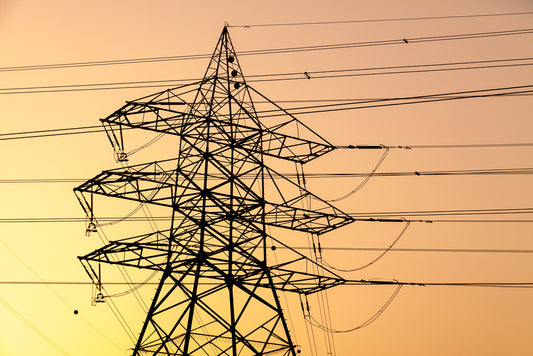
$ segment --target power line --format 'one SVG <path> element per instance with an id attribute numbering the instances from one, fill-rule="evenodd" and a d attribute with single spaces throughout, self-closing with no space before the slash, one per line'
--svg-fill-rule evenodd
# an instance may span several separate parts
<path id="1" fill-rule="evenodd" d="M 170 61 L 205 59 L 211 58 L 211 54 L 193 54 L 191 55 L 183 55 L 151 57 L 125 59 L 94 61 L 62 63 L 18 66 L 0 67 L 0 72 L 8 72 L 32 70 L 59 69 L 101 66 L 131 64 L 148 63 Z M 242 51 L 236 54 L 240 56 L 293 53 L 312 51 L 345 49 L 363 47 L 405 44 L 406 38 L 396 39 L 329 44 L 306 46 L 300 46 L 280 48 L 262 49 Z M 417 43 L 469 39 L 489 38 L 494 37 L 516 35 L 529 34 L 533 33 L 533 28 L 526 28 L 521 29 L 468 33 L 420 37 L 413 37 L 408 39 L 408 43 Z"/>
<path id="2" fill-rule="evenodd" d="M 439 149 L 462 148 L 493 148 L 516 147 L 533 147 L 533 142 L 524 142 L 522 143 L 490 143 L 468 144 L 444 144 L 422 145 L 399 145 L 395 146 L 387 145 L 340 145 L 334 147 L 340 149 L 403 149 L 407 150 L 414 149 Z"/>
<path id="3" fill-rule="evenodd" d="M 485 287 L 508 288 L 533 288 L 533 282 L 414 282 L 396 281 L 374 280 L 346 280 L 344 285 L 359 286 L 366 286 L 373 285 L 377 286 L 382 285 L 393 285 L 416 286 L 437 286 L 460 287 Z M 0 285 L 26 286 L 47 284 L 50 285 L 60 285 L 81 286 L 92 285 L 94 282 L 68 281 L 0 281 Z M 105 285 L 113 285 L 120 286 L 129 284 L 126 282 L 105 282 Z M 221 285 L 217 282 L 198 282 L 199 285 Z M 159 285 L 159 282 L 145 282 L 144 285 Z M 194 282 L 183 282 L 183 281 L 179 283 L 186 285 L 190 285 Z M 174 285 L 172 282 L 168 284 Z M 132 282 L 136 284 L 138 282 Z"/>
<path id="4" fill-rule="evenodd" d="M 497 208 L 495 209 L 467 209 L 445 210 L 431 210 L 409 211 L 399 211 L 377 212 L 351 212 L 349 215 L 354 218 L 361 218 L 366 217 L 375 218 L 398 217 L 403 217 L 410 216 L 408 217 L 421 216 L 443 216 L 454 215 L 458 216 L 479 215 L 494 215 L 517 214 L 529 214 L 533 213 L 533 208 Z"/>
<path id="5" fill-rule="evenodd" d="M 41 281 L 44 282 L 44 281 L 36 271 L 27 264 L 25 260 L 21 257 L 4 241 L 0 241 L 36 278 Z M 90 327 L 99 334 L 121 351 L 124 352 L 124 350 L 111 339 L 101 331 L 97 328 L 88 320 L 83 316 L 78 316 Z M 45 284 L 46 287 L 66 306 L 71 310 L 75 309 L 59 294 L 49 285 Z"/>
<path id="6" fill-rule="evenodd" d="M 421 73 L 479 69 L 488 69 L 509 67 L 530 66 L 533 62 L 523 62 L 533 60 L 533 56 L 524 58 L 502 59 L 456 62 L 392 66 L 388 66 L 365 68 L 338 69 L 328 70 L 306 70 L 307 76 L 302 72 L 292 72 L 250 75 L 246 78 L 257 78 L 246 81 L 250 83 L 295 80 L 343 78 L 348 77 Z M 164 87 L 174 84 L 200 81 L 197 79 L 175 79 L 95 83 L 18 87 L 0 88 L 0 95 L 23 94 L 33 94 L 108 90 Z"/>
<path id="7" fill-rule="evenodd" d="M 512 168 L 508 169 L 488 169 L 466 170 L 418 171 L 392 172 L 357 173 L 305 173 L 305 178 L 351 178 L 368 177 L 370 174 L 373 177 L 390 177 L 413 176 L 442 176 L 465 175 L 495 175 L 533 174 L 533 168 Z M 291 174 L 287 175 L 291 177 Z"/>
<path id="8" fill-rule="evenodd" d="M 533 208 L 524 210 L 512 209 L 508 211 L 504 209 L 485 209 L 481 211 L 472 210 L 467 213 L 463 210 L 449 211 L 443 211 L 409 212 L 393 214 L 383 213 L 348 213 L 354 220 L 360 222 L 377 222 L 381 223 L 392 222 L 431 223 L 532 223 L 533 219 L 430 219 L 408 219 L 404 216 L 425 216 L 454 215 L 472 215 L 517 214 L 533 214 Z M 29 217 L 27 218 L 0 218 L 0 224 L 5 223 L 13 224 L 14 223 L 74 223 L 87 222 L 87 217 Z M 133 222 L 160 221 L 172 221 L 170 217 L 133 217 L 102 217 L 97 219 L 103 223 L 113 223 L 125 221 Z M 388 218 L 386 217 L 400 217 L 398 218 Z"/>
<path id="9" fill-rule="evenodd" d="M 453 248 L 389 248 L 391 249 L 374 247 L 334 247 L 320 246 L 321 250 L 326 251 L 357 251 L 361 252 L 370 251 L 384 251 L 386 250 L 392 252 L 421 252 L 456 253 L 484 253 L 507 254 L 533 254 L 533 249 L 481 249 Z M 300 247 L 290 247 L 297 250 L 312 250 L 313 247 L 298 246 Z M 276 249 L 284 249 L 287 247 L 280 245 L 282 246 L 275 246 Z"/>
<path id="10" fill-rule="evenodd" d="M 373 177 L 391 177 L 414 176 L 442 176 L 465 175 L 502 175 L 533 174 L 533 168 L 504 168 L 502 169 L 488 169 L 466 170 L 452 170 L 430 171 L 415 171 L 393 172 L 378 172 L 372 173 Z M 50 183 L 77 183 L 84 182 L 84 179 L 70 178 L 25 178 L 16 179 L 0 179 L 0 184 L 27 184 Z M 348 173 L 350 172 L 336 173 L 329 172 L 327 173 L 306 173 L 304 177 L 318 179 L 325 178 L 329 179 L 334 178 L 354 178 L 367 177 L 370 173 Z M 295 178 L 299 176 L 295 173 L 282 173 L 282 175 L 291 178 Z M 216 179 L 216 177 L 209 177 L 206 179 Z"/>
<path id="11" fill-rule="evenodd" d="M 533 282 L 417 282 L 391 281 L 369 280 L 347 280 L 345 285 L 357 285 L 361 286 L 368 285 L 393 285 L 416 286 L 436 286 L 459 287 L 483 287 L 506 288 L 533 288 Z"/>
<path id="12" fill-rule="evenodd" d="M 320 113 L 373 108 L 417 104 L 477 98 L 482 98 L 511 96 L 517 94 L 533 93 L 533 85 L 523 85 L 525 86 L 503 87 L 490 89 L 474 90 L 449 93 L 423 95 L 373 100 L 341 103 L 309 106 L 286 108 L 285 110 L 293 115 L 299 115 Z M 262 118 L 276 117 L 285 115 L 285 113 L 273 113 L 277 110 L 264 110 L 259 112 Z"/>
<path id="13" fill-rule="evenodd" d="M 366 19 L 331 21 L 302 22 L 284 23 L 251 24 L 245 25 L 229 25 L 230 28 L 241 28 L 264 27 L 300 26 L 317 25 L 325 25 L 346 24 L 361 23 L 384 22 L 409 21 L 424 20 L 456 19 L 465 18 L 499 17 L 504 16 L 528 15 L 533 14 L 532 10 L 527 12 L 496 13 L 488 14 L 455 15 L 441 16 L 411 17 L 401 18 Z"/>
<path id="14" fill-rule="evenodd" d="M 305 321 L 311 324 L 311 325 L 329 333 L 347 333 L 355 331 L 365 327 L 373 323 L 390 305 L 397 296 L 403 286 L 402 284 L 398 284 L 394 292 L 385 303 L 375 314 L 365 321 L 357 326 L 342 330 L 334 329 L 325 325 L 324 325 L 317 320 L 308 312 L 307 316 L 305 319 Z"/>
<path id="15" fill-rule="evenodd" d="M 60 346 L 52 339 L 36 326 L 20 313 L 4 299 L 0 296 L 0 303 L 4 305 L 10 312 L 23 322 L 42 338 L 50 345 L 58 351 L 63 354 L 68 356 L 71 355 Z"/>
<path id="16" fill-rule="evenodd" d="M 474 98 L 483 98 L 514 95 L 528 93 L 533 93 L 533 85 L 523 85 L 521 86 L 503 87 L 484 89 L 413 96 L 380 99 L 358 100 L 350 102 L 296 107 L 285 109 L 292 114 L 299 115 L 307 114 L 371 108 L 406 105 L 414 104 Z M 87 126 L 50 129 L 6 133 L 0 134 L 0 141 L 34 138 L 51 137 L 102 132 L 106 131 L 101 126 L 97 125 Z M 286 113 L 278 110 L 258 110 L 257 114 L 267 114 L 260 116 L 264 118 L 286 115 Z M 349 146 L 338 146 L 345 148 L 352 148 Z M 530 145 L 528 143 L 519 145 Z"/>

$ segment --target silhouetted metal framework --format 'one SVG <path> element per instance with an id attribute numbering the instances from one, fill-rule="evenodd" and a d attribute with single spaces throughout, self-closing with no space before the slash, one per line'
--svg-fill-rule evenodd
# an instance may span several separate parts
<path id="1" fill-rule="evenodd" d="M 352 218 L 304 189 L 301 185 L 281 176 L 265 164 L 267 156 L 303 164 L 333 150 L 333 146 L 291 115 L 257 92 L 246 83 L 226 28 L 224 28 L 204 77 L 200 82 L 173 88 L 130 102 L 102 121 L 119 160 L 126 161 L 123 137 L 126 130 L 134 128 L 175 135 L 179 138 L 178 158 L 105 171 L 74 189 L 87 214 L 93 218 L 92 194 L 96 194 L 166 207 L 172 212 L 172 222 L 169 229 L 118 240 L 79 258 L 95 282 L 101 282 L 90 263 L 107 263 L 159 271 L 161 278 L 132 355 L 295 355 L 296 351 L 280 306 L 278 291 L 310 294 L 346 282 L 342 278 L 293 250 L 280 262 L 267 261 L 267 239 L 282 243 L 267 233 L 267 227 L 272 226 L 316 234 L 322 234 L 352 222 Z M 284 113 L 268 120 L 268 126 L 261 122 L 254 107 L 254 100 L 270 107 L 267 112 Z M 313 196 L 313 209 L 306 209 L 303 202 Z"/>

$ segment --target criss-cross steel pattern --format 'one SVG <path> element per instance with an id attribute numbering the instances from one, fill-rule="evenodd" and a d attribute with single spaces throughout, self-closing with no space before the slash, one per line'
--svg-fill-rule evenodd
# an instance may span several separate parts
<path id="1" fill-rule="evenodd" d="M 287 160 L 303 164 L 332 150 L 333 146 L 291 115 L 248 86 L 244 78 L 226 28 L 224 28 L 204 77 L 200 82 L 174 88 L 130 102 L 102 121 L 119 160 L 126 161 L 124 137 L 129 129 L 140 129 L 178 136 L 179 140 L 178 158 L 104 171 L 75 189 L 85 211 L 93 217 L 92 195 L 103 195 L 167 208 L 172 213 L 171 228 L 114 241 L 80 258 L 88 271 L 94 271 L 90 263 L 107 263 L 152 270 L 160 273 L 160 280 L 132 355 L 296 355 L 296 350 L 283 315 L 278 296 L 280 291 L 309 294 L 344 283 L 344 279 L 293 250 L 275 263 L 267 259 L 267 239 L 283 244 L 267 233 L 267 225 L 316 234 L 322 234 L 352 222 L 350 217 L 304 189 L 300 184 L 283 177 L 267 166 L 266 157 Z M 304 200 L 313 197 L 313 209 L 305 208 Z M 261 102 L 262 111 L 256 110 L 255 102 Z M 99 278 L 94 272 L 88 272 L 95 280 Z"/>

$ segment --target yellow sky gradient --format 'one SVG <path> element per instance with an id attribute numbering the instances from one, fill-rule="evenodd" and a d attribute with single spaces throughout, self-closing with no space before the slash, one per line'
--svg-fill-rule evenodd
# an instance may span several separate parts
<path id="1" fill-rule="evenodd" d="M 238 25 L 505 13 L 533 11 L 532 0 L 415 1 L 267 1 L 122 1 L 0 0 L 0 67 L 211 53 L 225 22 Z M 334 334 L 334 355 L 533 355 L 533 289 L 427 286 L 406 286 L 376 322 L 355 332 Z M 335 145 L 379 144 L 392 145 L 508 143 L 533 142 L 532 96 L 513 96 L 344 111 L 299 116 L 298 118 Z M 127 355 L 133 344 L 106 304 L 91 306 L 91 285 L 0 285 L 0 356 L 110 355 Z M 30 71 L 0 71 L 1 133 L 94 125 L 128 101 L 165 89 L 158 88 L 30 94 L 4 94 L 3 88 L 171 79 L 198 79 L 204 74 L 209 59 Z M 356 195 L 334 204 L 347 213 L 364 212 L 508 208 L 532 208 L 533 197 L 532 180 L 530 175 L 499 175 L 494 176 L 374 177 Z M 533 57 L 533 35 L 525 35 L 282 54 L 238 57 L 245 76 L 260 74 L 312 71 Z M 274 101 L 306 99 L 385 98 L 533 84 L 533 66 L 494 69 L 250 83 L 254 88 Z M 300 26 L 229 28 L 236 51 L 419 37 L 532 28 L 533 15 Z M 84 222 L 72 223 L 0 223 L 0 281 L 39 281 L 31 269 L 44 281 L 90 281 L 77 258 L 103 245 L 96 233 L 86 238 Z M 532 254 L 482 253 L 390 252 L 374 265 L 358 272 L 341 274 L 348 279 L 377 279 L 422 282 L 533 282 Z M 0 141 L 0 179 L 45 178 L 90 178 L 106 169 L 121 167 L 114 161 L 112 149 L 104 133 L 82 135 Z M 396 248 L 504 249 L 533 249 L 533 223 L 412 223 Z M 533 147 L 508 148 L 391 150 L 378 172 L 532 167 Z M 76 183 L 0 183 L 0 219 L 74 217 L 85 217 L 72 191 Z M 392 286 L 341 286 L 326 292 L 334 329 L 350 329 L 369 319 L 395 291 Z M 401 231 L 405 224 L 359 222 L 320 237 L 324 247 L 387 247 Z M 337 150 L 308 164 L 305 172 L 371 172 L 383 152 Z M 297 296 L 281 296 L 293 337 L 304 355 L 313 355 Z M 350 191 L 362 181 L 358 178 L 308 179 L 308 189 L 320 197 L 331 200 Z M 379 252 L 324 251 L 324 259 L 335 267 L 349 269 L 369 263 Z M 136 334 L 140 329 L 145 316 L 136 300 L 130 296 L 112 298 Z M 131 164 L 171 157 L 176 148 L 174 139 L 165 139 L 131 158 Z M 109 226 L 103 230 L 111 241 L 150 229 L 146 221 Z M 96 212 L 99 216 L 124 216 L 136 206 L 103 199 Z M 307 246 L 306 234 L 275 230 L 271 232 L 293 246 Z M 313 330 L 318 355 L 329 355 L 323 332 Z M 531 219 L 531 214 L 475 217 L 490 219 Z M 105 265 L 106 280 L 121 280 L 115 268 Z M 142 286 L 141 294 L 149 304 L 155 286 Z M 132 149 L 154 136 L 133 135 Z M 312 314 L 319 317 L 320 309 L 316 297 L 310 298 Z M 123 292 L 126 286 L 108 286 L 109 294 Z M 144 280 L 148 275 L 132 271 L 135 281 Z M 59 345 L 53 347 L 40 333 Z M 299 104 L 281 103 L 285 108 Z"/>

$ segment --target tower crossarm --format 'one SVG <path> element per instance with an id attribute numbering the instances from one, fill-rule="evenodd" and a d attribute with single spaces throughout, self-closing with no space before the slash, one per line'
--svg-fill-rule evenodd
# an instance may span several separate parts
<path id="1" fill-rule="evenodd" d="M 237 285 L 267 288 L 274 288 L 278 290 L 303 294 L 310 294 L 339 285 L 344 284 L 345 280 L 304 256 L 292 256 L 293 259 L 271 266 L 266 266 L 255 258 L 244 253 L 242 259 L 247 263 L 235 263 L 234 269 L 239 271 L 239 274 L 230 274 L 223 263 L 219 263 L 217 256 L 221 254 L 223 250 L 214 250 L 206 255 L 205 259 L 200 262 L 208 268 L 203 274 L 206 279 L 215 284 L 224 284 L 230 277 L 236 286 Z M 198 263 L 196 254 L 193 248 L 182 246 L 176 246 L 169 255 L 168 246 L 165 250 L 162 246 L 146 241 L 112 241 L 107 245 L 88 254 L 77 258 L 88 263 L 103 263 L 120 265 L 163 272 L 171 265 L 172 275 L 181 276 L 189 274 L 191 270 Z M 306 267 L 314 272 L 301 272 L 301 267 Z M 228 252 L 227 247 L 223 251 Z"/>
<path id="2" fill-rule="evenodd" d="M 95 194 L 112 197 L 117 197 L 138 202 L 170 207 L 172 206 L 172 190 L 174 186 L 170 183 L 157 179 L 157 175 L 150 176 L 144 175 L 113 172 L 102 172 L 102 173 L 83 184 L 75 188 L 75 192 Z"/>
<path id="3" fill-rule="evenodd" d="M 317 234 L 323 234 L 330 231 L 353 222 L 354 219 L 337 209 L 333 208 L 328 212 L 314 211 L 296 207 L 286 204 L 279 204 L 265 203 L 265 210 L 266 224 L 273 226 Z"/>
<path id="4" fill-rule="evenodd" d="M 236 140 L 222 134 L 216 143 L 230 147 L 237 147 L 247 151 L 301 163 L 305 163 L 333 150 L 333 146 L 321 138 L 316 140 L 297 137 L 297 131 L 305 132 L 310 129 L 295 119 L 291 119 L 271 127 L 262 126 L 258 127 L 236 121 L 218 121 L 216 125 L 224 128 L 219 131 L 224 133 L 235 132 L 239 134 Z M 195 128 L 202 125 L 209 118 L 185 111 L 175 110 L 176 106 L 187 106 L 187 104 L 179 102 L 162 104 L 149 102 L 131 101 L 123 107 L 101 121 L 116 152 L 125 152 L 125 131 L 129 129 L 140 129 L 183 137 L 193 140 L 197 138 L 197 132 Z"/>
<path id="5" fill-rule="evenodd" d="M 175 186 L 176 176 L 175 170 L 168 169 L 168 166 L 175 163 L 175 159 L 149 163 L 127 167 L 126 169 L 116 169 L 104 171 L 98 175 L 82 184 L 73 190 L 76 192 L 102 195 L 112 197 L 118 197 L 139 202 L 159 205 L 162 206 L 172 206 L 172 192 Z"/>
<path id="6" fill-rule="evenodd" d="M 104 263 L 121 265 L 131 267 L 164 271 L 167 264 L 169 245 L 169 230 L 164 231 L 159 231 L 124 239 L 117 241 L 111 241 L 106 245 L 88 254 L 78 257 L 81 261 Z"/>

